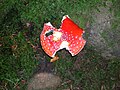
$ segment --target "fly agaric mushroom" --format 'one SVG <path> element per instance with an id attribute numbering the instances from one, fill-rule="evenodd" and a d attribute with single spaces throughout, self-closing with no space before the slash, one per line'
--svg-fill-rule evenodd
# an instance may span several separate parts
<path id="1" fill-rule="evenodd" d="M 45 23 L 44 26 L 43 30 L 40 36 L 41 42 L 42 47 L 45 52 L 51 57 L 54 57 L 56 52 L 59 50 L 60 46 L 62 41 L 61 40 L 62 33 L 57 30 L 57 29 L 52 26 L 50 22 L 49 23 Z"/>
<path id="2" fill-rule="evenodd" d="M 74 56 L 80 52 L 83 48 L 86 42 L 82 37 L 82 36 L 84 32 L 84 30 L 77 25 L 70 19 L 68 15 L 64 16 L 63 15 L 62 23 L 60 29 L 62 33 L 63 33 L 62 38 L 63 41 L 67 41 L 69 45 L 66 47 L 68 47 L 68 51 L 70 52 L 72 56 Z"/>
<path id="3" fill-rule="evenodd" d="M 61 23 L 63 24 L 61 24 L 60 29 L 56 29 L 56 28 L 52 26 L 50 22 L 44 24 L 44 27 L 42 32 L 40 36 L 41 42 L 42 47 L 43 49 L 49 56 L 54 58 L 57 51 L 59 51 L 59 50 L 64 48 L 70 52 L 72 56 L 74 56 L 80 52 L 84 46 L 86 42 L 82 37 L 83 33 L 84 33 L 83 29 L 82 29 L 77 25 L 66 15 L 65 17 L 64 15 Z"/>

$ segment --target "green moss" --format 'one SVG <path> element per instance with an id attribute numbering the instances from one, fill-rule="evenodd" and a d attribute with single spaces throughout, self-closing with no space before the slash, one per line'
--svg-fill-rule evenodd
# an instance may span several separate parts
<path id="1" fill-rule="evenodd" d="M 15 89 L 16 85 L 20 85 L 21 84 L 21 80 L 27 80 L 30 76 L 32 74 L 33 70 L 36 66 L 37 63 L 36 62 L 35 58 L 33 57 L 34 55 L 33 49 L 31 47 L 26 41 L 26 40 L 23 34 L 24 34 L 24 32 L 20 32 L 22 26 L 20 25 L 19 25 L 21 21 L 20 22 L 20 17 L 18 13 L 16 8 L 12 8 L 4 17 L 3 21 L 2 22 L 0 34 L 1 34 L 1 38 L 0 55 L 0 66 L 1 70 L 0 75 L 0 80 L 2 84 L 0 86 L 1 89 L 9 88 L 11 90 Z"/>

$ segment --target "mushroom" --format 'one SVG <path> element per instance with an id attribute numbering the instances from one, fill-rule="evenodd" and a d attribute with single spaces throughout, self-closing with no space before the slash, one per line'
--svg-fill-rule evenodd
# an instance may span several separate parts
<path id="1" fill-rule="evenodd" d="M 57 51 L 59 51 L 59 50 L 64 48 L 70 52 L 72 56 L 74 56 L 78 54 L 82 49 L 84 46 L 86 42 L 82 37 L 82 36 L 84 32 L 84 30 L 77 25 L 70 19 L 68 15 L 62 17 L 64 18 L 62 19 L 60 29 L 56 29 L 56 28 L 52 26 L 50 22 L 44 24 L 43 30 L 40 36 L 41 42 L 42 47 L 43 49 L 49 56 L 54 58 Z M 56 60 L 52 60 L 51 58 L 51 62 L 54 61 Z"/>
<path id="2" fill-rule="evenodd" d="M 62 33 L 57 30 L 59 29 L 57 29 L 52 26 L 50 22 L 46 23 L 45 22 L 43 30 L 40 36 L 41 42 L 42 47 L 45 52 L 51 57 L 54 57 L 56 52 L 58 51 L 62 41 L 61 42 L 61 37 Z"/>
<path id="3" fill-rule="evenodd" d="M 63 17 L 62 22 L 60 23 L 62 23 L 60 27 L 60 29 L 63 34 L 61 38 L 62 38 L 62 41 L 66 41 L 70 44 L 66 47 L 69 47 L 67 49 L 71 54 L 73 56 L 77 55 L 83 48 L 86 42 L 82 37 L 82 36 L 85 31 L 77 25 L 70 19 L 68 15 L 64 16 Z"/>

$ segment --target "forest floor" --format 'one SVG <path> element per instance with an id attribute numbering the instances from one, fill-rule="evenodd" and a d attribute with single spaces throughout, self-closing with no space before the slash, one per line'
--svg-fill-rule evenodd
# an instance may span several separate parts
<path id="1" fill-rule="evenodd" d="M 59 26 L 58 22 L 60 18 L 61 18 L 63 14 L 70 14 L 70 17 L 86 31 L 90 29 L 94 25 L 94 30 L 101 27 L 106 28 L 106 25 L 109 25 L 109 17 L 110 18 L 114 18 L 118 19 L 120 14 L 119 9 L 119 3 L 116 2 L 112 3 L 114 7 L 110 8 L 116 11 L 116 16 L 111 13 L 108 9 L 109 5 L 110 5 L 109 0 L 101 5 L 97 1 L 99 0 L 90 0 L 92 1 L 83 0 L 79 3 L 76 2 L 78 1 L 72 0 L 68 3 L 66 0 L 61 2 L 55 1 L 55 5 L 53 2 L 50 8 L 49 4 L 49 0 L 44 3 L 42 2 L 33 1 L 29 2 L 26 0 L 22 0 L 25 1 L 26 8 L 22 7 L 18 10 L 19 3 L 16 7 L 11 8 L 7 13 L 0 18 L 0 29 L 1 27 L 0 34 L 1 34 L 0 39 L 1 40 L 0 45 L 1 54 L 0 55 L 0 66 L 1 70 L 0 75 L 0 90 L 28 90 L 43 90 L 120 90 L 120 62 L 118 58 L 110 59 L 103 58 L 99 53 L 100 52 L 95 51 L 93 47 L 90 47 L 88 43 L 87 43 L 82 51 L 76 56 L 72 57 L 68 51 L 64 50 L 60 50 L 57 54 L 60 59 L 52 63 L 50 61 L 50 57 L 46 55 L 41 46 L 39 36 L 43 27 L 43 24 L 48 21 L 52 20 L 53 25 L 57 27 Z M 54 6 L 57 4 L 64 4 L 65 6 L 57 8 Z M 41 3 L 43 3 L 45 8 L 37 9 Z M 97 23 L 93 25 L 93 22 L 98 22 L 101 20 L 108 22 L 102 23 Z M 85 33 L 84 37 L 86 41 L 88 33 Z M 101 15 L 96 12 L 100 12 L 102 10 L 103 13 Z M 44 9 L 49 5 L 46 12 Z M 39 15 L 40 20 L 35 18 Z M 100 7 L 95 8 L 96 5 L 100 5 Z M 71 8 L 72 4 L 76 8 Z M 59 10 L 55 12 L 54 8 Z M 118 22 L 113 25 L 117 26 Z M 6 9 L 9 6 L 6 4 Z M 59 16 L 54 18 L 54 15 Z M 101 7 L 105 5 L 105 8 Z M 79 4 L 82 6 L 80 8 Z M 71 5 L 70 8 L 69 4 Z M 73 9 L 73 11 L 70 10 Z"/>

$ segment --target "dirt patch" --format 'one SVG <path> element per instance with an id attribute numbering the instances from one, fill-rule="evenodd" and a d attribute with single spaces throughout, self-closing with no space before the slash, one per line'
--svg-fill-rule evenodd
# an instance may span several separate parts
<path id="1" fill-rule="evenodd" d="M 85 33 L 89 33 L 87 40 L 88 45 L 90 45 L 94 47 L 96 51 L 100 53 L 101 55 L 102 56 L 107 59 L 111 59 L 117 57 L 119 57 L 120 53 L 120 51 L 118 51 L 120 48 L 118 47 L 120 43 L 119 44 L 120 38 L 120 29 L 117 28 L 115 29 L 112 28 L 112 24 L 113 24 L 115 19 L 114 14 L 114 12 L 110 12 L 110 8 L 112 8 L 112 3 L 107 1 L 106 4 L 106 6 L 99 6 L 97 11 L 96 8 L 94 11 L 93 9 L 91 16 L 92 16 L 94 21 L 93 20 L 93 24 L 92 22 L 90 26 L 89 24 L 89 29 L 85 31 L 87 32 Z"/>
<path id="2" fill-rule="evenodd" d="M 60 84 L 61 80 L 59 77 L 54 75 L 50 73 L 41 73 L 34 75 L 33 79 L 32 77 L 29 83 L 28 84 L 28 90 L 55 90 L 58 85 Z"/>

